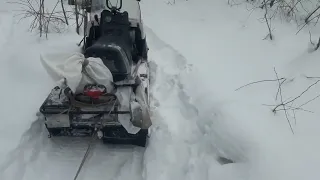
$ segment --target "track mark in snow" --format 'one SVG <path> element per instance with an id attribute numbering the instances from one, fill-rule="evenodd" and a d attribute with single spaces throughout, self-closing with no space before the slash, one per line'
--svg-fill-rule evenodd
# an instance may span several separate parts
<path id="1" fill-rule="evenodd" d="M 2 179 L 6 179 L 3 177 L 1 177 L 4 173 L 10 166 L 15 165 L 14 168 L 18 173 L 14 173 L 15 180 L 21 179 L 22 180 L 25 174 L 27 167 L 38 159 L 41 149 L 43 141 L 42 140 L 43 133 L 42 129 L 42 125 L 40 121 L 38 120 L 33 123 L 32 124 L 30 128 L 22 135 L 22 138 L 18 146 L 8 154 L 6 160 L 0 167 L 0 178 Z"/>
<path id="2" fill-rule="evenodd" d="M 199 108 L 194 102 L 192 95 L 188 94 L 185 86 L 193 82 L 187 81 L 194 71 L 193 64 L 188 64 L 184 56 L 156 36 L 151 29 L 146 28 L 150 50 L 150 61 L 153 62 L 151 67 L 156 68 L 155 75 L 156 79 L 154 84 L 151 88 L 151 95 L 155 100 L 152 101 L 153 121 L 153 125 L 151 129 L 151 136 L 148 148 L 145 153 L 144 168 L 144 179 L 160 180 L 169 179 L 210 179 L 210 170 L 214 167 L 218 168 L 221 166 L 218 160 L 220 153 L 218 152 L 219 148 L 215 146 L 208 131 L 213 131 L 215 127 L 212 126 L 215 116 L 211 116 L 212 110 L 203 114 L 204 110 Z"/>
<path id="3" fill-rule="evenodd" d="M 73 179 L 79 165 L 86 150 L 90 137 L 86 138 L 80 138 L 66 137 L 47 139 L 47 132 L 43 125 L 43 122 L 39 119 L 33 123 L 29 129 L 25 132 L 19 145 L 19 146 L 9 153 L 6 160 L 0 168 L 0 180 L 53 180 L 57 179 L 62 180 L 68 180 Z M 124 179 L 141 180 L 142 164 L 144 148 L 127 145 L 122 146 L 101 144 L 101 141 L 97 141 L 88 157 L 78 178 L 80 180 L 120 180 Z"/>

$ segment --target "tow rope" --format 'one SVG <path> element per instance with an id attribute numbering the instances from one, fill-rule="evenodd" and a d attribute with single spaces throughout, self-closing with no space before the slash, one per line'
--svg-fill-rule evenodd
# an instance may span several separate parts
<path id="1" fill-rule="evenodd" d="M 86 152 L 82 160 L 80 165 L 74 178 L 74 180 L 77 180 L 78 176 L 79 175 L 84 164 L 92 147 L 92 146 L 94 143 L 97 137 L 97 129 L 95 129 L 93 133 L 92 137 L 89 143 L 88 144 L 88 148 L 87 146 Z"/>
<path id="2" fill-rule="evenodd" d="M 98 133 L 101 132 L 96 126 L 92 135 L 92 137 L 89 143 L 88 144 L 88 148 L 87 146 L 86 152 L 77 171 L 77 172 L 73 180 L 77 180 L 78 177 L 85 162 L 92 147 L 92 145 L 97 141 L 95 141 L 98 136 L 100 140 L 101 136 L 102 138 L 102 134 Z M 110 115 L 112 110 L 114 107 L 116 103 L 116 101 L 115 101 L 112 107 L 108 113 L 108 117 Z M 101 124 L 103 123 L 101 122 L 100 122 Z"/>

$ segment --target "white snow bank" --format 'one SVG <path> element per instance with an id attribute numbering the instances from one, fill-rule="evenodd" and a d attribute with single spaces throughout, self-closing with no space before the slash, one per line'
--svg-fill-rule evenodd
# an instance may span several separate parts
<path id="1" fill-rule="evenodd" d="M 3 146 L 0 151 L 0 161 L 4 157 L 4 153 L 15 146 L 24 130 L 29 126 L 31 122 L 35 120 L 36 116 L 37 107 L 47 93 L 51 84 L 50 79 L 45 75 L 40 63 L 39 62 L 39 51 L 42 51 L 41 46 L 35 44 L 33 37 L 26 33 L 24 27 L 26 27 L 24 23 L 16 24 L 14 22 L 13 14 L 6 12 L 0 12 L 0 27 L 2 35 L 0 43 L 1 64 L 0 79 L 2 86 L 0 95 L 1 103 L 1 109 L 0 118 L 3 124 L 0 129 L 0 141 L 2 142 Z"/>
<path id="2" fill-rule="evenodd" d="M 234 178 L 238 176 L 243 176 L 248 172 L 242 172 L 243 166 L 239 164 L 221 166 L 217 159 L 222 156 L 240 162 L 244 161 L 251 156 L 249 146 L 254 145 L 250 141 L 250 137 L 246 138 L 246 133 L 238 129 L 232 129 L 227 126 L 235 120 L 220 111 L 219 102 L 214 102 L 215 99 L 205 96 L 200 97 L 191 90 L 199 89 L 201 82 L 198 83 L 192 79 L 198 77 L 197 72 L 191 64 L 178 52 L 169 45 L 158 39 L 151 29 L 147 28 L 150 51 L 150 59 L 152 63 L 151 69 L 155 77 L 155 81 L 152 85 L 153 109 L 153 127 L 151 131 L 151 136 L 148 147 L 145 154 L 145 161 L 144 178 L 160 180 L 169 179 L 213 179 L 218 177 L 229 178 Z M 232 171 L 224 174 L 227 170 Z"/>
<path id="3" fill-rule="evenodd" d="M 274 67 L 280 77 L 295 78 L 293 82 L 284 83 L 282 87 L 282 95 L 284 100 L 296 97 L 318 79 L 307 79 L 301 75 L 315 76 L 319 77 L 317 70 L 319 52 L 308 53 L 309 39 L 309 32 L 303 31 L 296 35 L 297 30 L 294 26 L 277 21 L 273 21 L 275 41 L 262 40 L 268 33 L 267 26 L 256 19 L 262 17 L 264 12 L 258 10 L 250 14 L 244 5 L 229 7 L 226 1 L 177 1 L 173 6 L 162 1 L 142 2 L 143 15 L 146 24 L 163 40 L 172 46 L 185 57 L 185 63 L 180 63 L 182 58 L 168 58 L 167 52 L 161 51 L 152 57 L 158 66 L 158 77 L 163 84 L 154 89 L 154 95 L 159 100 L 156 112 L 162 119 L 154 118 L 160 124 L 154 131 L 148 151 L 149 155 L 146 161 L 146 172 L 148 179 L 182 179 L 186 178 L 195 179 L 245 179 L 317 179 L 320 175 L 316 168 L 320 161 L 318 153 L 320 145 L 316 139 L 319 135 L 319 129 L 318 113 L 319 99 L 308 103 L 304 108 L 315 113 L 310 113 L 302 110 L 288 111 L 288 117 L 295 133 L 291 133 L 285 114 L 280 110 L 275 116 L 271 111 L 280 101 L 280 96 L 275 100 L 278 87 L 277 81 L 255 84 L 236 91 L 240 86 L 254 81 L 276 79 Z M 234 165 L 220 166 L 213 159 L 209 162 L 198 159 L 199 157 L 212 158 L 217 155 L 224 155 L 236 161 Z M 319 85 L 315 85 L 292 105 L 298 106 L 317 96 L 319 91 Z M 185 106 L 180 104 L 187 99 L 199 111 L 195 113 L 189 109 L 185 112 Z M 201 145 L 185 143 L 196 139 L 212 149 L 207 153 Z M 151 154 L 159 141 L 167 142 L 160 151 L 156 151 L 155 158 Z M 202 173 L 196 173 L 190 165 L 195 156 L 199 163 L 195 168 L 201 169 Z M 189 97 L 180 99 L 179 91 L 171 86 L 182 89 Z M 186 66 L 187 63 L 192 70 L 189 74 L 177 70 Z M 195 149 L 196 156 L 189 152 Z M 152 5 L 158 9 L 149 9 Z M 314 39 L 318 35 L 313 33 Z M 155 171 L 159 167 L 161 171 Z M 262 104 L 272 104 L 268 106 Z"/>

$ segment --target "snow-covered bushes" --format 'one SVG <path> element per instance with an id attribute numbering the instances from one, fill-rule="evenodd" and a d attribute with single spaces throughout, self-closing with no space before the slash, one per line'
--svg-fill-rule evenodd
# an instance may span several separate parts
<path id="1" fill-rule="evenodd" d="M 37 1 L 39 0 L 15 0 L 16 1 L 7 2 L 15 5 L 15 9 L 19 12 L 15 14 L 20 17 L 20 20 L 30 20 L 30 25 L 29 30 L 31 31 L 35 30 L 40 33 L 40 37 L 44 35 L 47 37 L 48 33 L 59 33 L 68 27 L 69 22 L 72 18 L 73 13 L 74 15 L 74 10 L 70 9 L 70 8 L 64 0 L 47 1 L 43 0 Z"/>
<path id="2" fill-rule="evenodd" d="M 231 6 L 245 4 L 250 13 L 253 11 L 259 11 L 263 12 L 263 16 L 259 19 L 262 23 L 265 23 L 268 30 L 268 32 L 264 39 L 268 39 L 273 40 L 275 36 L 274 30 L 278 27 L 273 22 L 283 22 L 295 25 L 297 27 L 296 34 L 302 31 L 309 31 L 310 37 L 309 52 L 312 52 L 318 49 L 320 44 L 320 40 L 319 36 L 320 32 L 320 24 L 318 23 L 320 16 L 320 0 L 227 0 L 227 3 Z"/>
<path id="3" fill-rule="evenodd" d="M 299 29 L 297 33 L 301 31 L 302 29 L 307 27 L 312 28 L 317 27 L 320 16 L 320 0 L 246 0 L 246 2 L 250 3 L 252 6 L 251 10 L 260 9 L 266 11 L 264 19 L 268 19 L 270 21 L 276 19 L 284 20 L 288 22 L 295 22 Z"/>

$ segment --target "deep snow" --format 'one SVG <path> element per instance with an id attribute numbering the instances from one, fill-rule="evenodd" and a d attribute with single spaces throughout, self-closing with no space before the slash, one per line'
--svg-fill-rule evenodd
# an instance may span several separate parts
<path id="1" fill-rule="evenodd" d="M 318 134 L 317 101 L 313 101 L 303 108 L 314 112 L 295 111 L 296 121 L 289 116 L 295 135 L 292 134 L 284 114 L 279 111 L 275 116 L 271 111 L 272 107 L 265 106 L 261 104 L 279 104 L 274 100 L 277 90 L 277 82 L 268 82 L 252 85 L 241 90 L 234 91 L 239 87 L 250 82 L 267 79 L 277 79 L 273 69 L 275 67 L 279 76 L 287 78 L 295 78 L 293 82 L 283 85 L 282 89 L 283 99 L 294 98 L 316 81 L 304 78 L 300 75 L 318 76 L 316 72 L 318 51 L 313 53 L 308 53 L 309 43 L 309 35 L 307 31 L 303 31 L 296 35 L 297 29 L 293 24 L 273 22 L 275 40 L 271 42 L 262 40 L 268 32 L 264 23 L 259 22 L 257 18 L 263 17 L 263 12 L 255 11 L 250 15 L 244 5 L 237 7 L 228 7 L 226 2 L 222 1 L 179 1 L 174 5 L 169 5 L 159 1 L 152 2 L 154 6 L 162 10 L 156 11 L 147 7 L 152 6 L 147 2 L 143 2 L 145 22 L 161 38 L 185 56 L 187 63 L 192 64 L 193 72 L 180 80 L 184 86 L 184 90 L 192 99 L 192 104 L 198 109 L 199 113 L 196 121 L 200 130 L 208 121 L 211 125 L 203 136 L 197 136 L 198 140 L 217 148 L 216 152 L 224 152 L 226 156 L 242 163 L 235 163 L 231 169 L 222 167 L 224 174 L 220 174 L 219 168 L 210 168 L 211 163 L 207 166 L 209 177 L 197 176 L 201 179 L 227 178 L 238 179 L 309 179 L 320 177 L 316 169 L 319 161 L 318 151 L 319 145 L 316 140 Z M 295 102 L 294 106 L 298 106 L 318 95 L 319 87 L 315 86 Z M 313 37 L 318 37 L 320 32 L 313 28 Z M 165 61 L 163 58 L 156 61 L 158 63 Z M 180 129 L 185 131 L 185 125 Z M 293 116 L 293 112 L 289 111 L 290 115 Z M 151 179 L 158 177 L 154 175 Z M 172 126 L 171 122 L 167 125 Z"/>
<path id="2" fill-rule="evenodd" d="M 226 1 L 201 0 L 197 1 L 177 1 L 173 6 L 161 0 L 141 2 L 150 51 L 150 57 L 152 73 L 152 119 L 151 138 L 146 149 L 129 146 L 116 146 L 97 144 L 78 178 L 83 180 L 116 179 L 148 180 L 217 179 L 287 180 L 316 179 L 320 177 L 317 167 L 320 161 L 319 151 L 320 145 L 316 138 L 319 136 L 318 99 L 303 107 L 315 113 L 295 110 L 296 120 L 289 116 L 295 133 L 292 134 L 283 111 L 273 114 L 270 107 L 262 104 L 278 104 L 280 100 L 274 101 L 278 89 L 277 82 L 267 82 L 251 85 L 235 92 L 238 87 L 253 81 L 276 78 L 273 68 L 275 67 L 279 77 L 294 78 L 292 82 L 284 83 L 282 90 L 283 99 L 294 98 L 317 80 L 307 79 L 302 75 L 319 76 L 317 70 L 319 51 L 308 53 L 309 35 L 307 31 L 303 31 L 296 35 L 297 29 L 292 23 L 273 21 L 275 41 L 262 40 L 267 33 L 266 25 L 256 20 L 263 16 L 263 11 L 258 10 L 250 14 L 244 5 L 229 7 Z M 46 138 L 46 132 L 36 118 L 38 108 L 54 84 L 41 65 L 39 55 L 46 52 L 76 50 L 81 37 L 75 34 L 73 26 L 58 34 L 49 34 L 49 40 L 39 39 L 37 34 L 27 32 L 30 21 L 26 20 L 15 23 L 19 19 L 12 17 L 17 6 L 0 2 L 0 30 L 3 35 L 0 39 L 1 66 L 0 77 L 2 84 L 0 96 L 2 113 L 0 115 L 3 124 L 0 128 L 1 147 L 0 154 L 0 180 L 43 180 L 56 179 L 65 180 L 72 179 L 85 151 L 87 141 L 81 139 L 51 140 Z M 318 95 L 319 86 L 315 85 L 292 105 L 298 106 Z M 232 159 L 235 163 L 222 165 L 216 160 L 220 156 Z M 320 33 L 314 28 L 313 35 L 315 41 Z"/>

